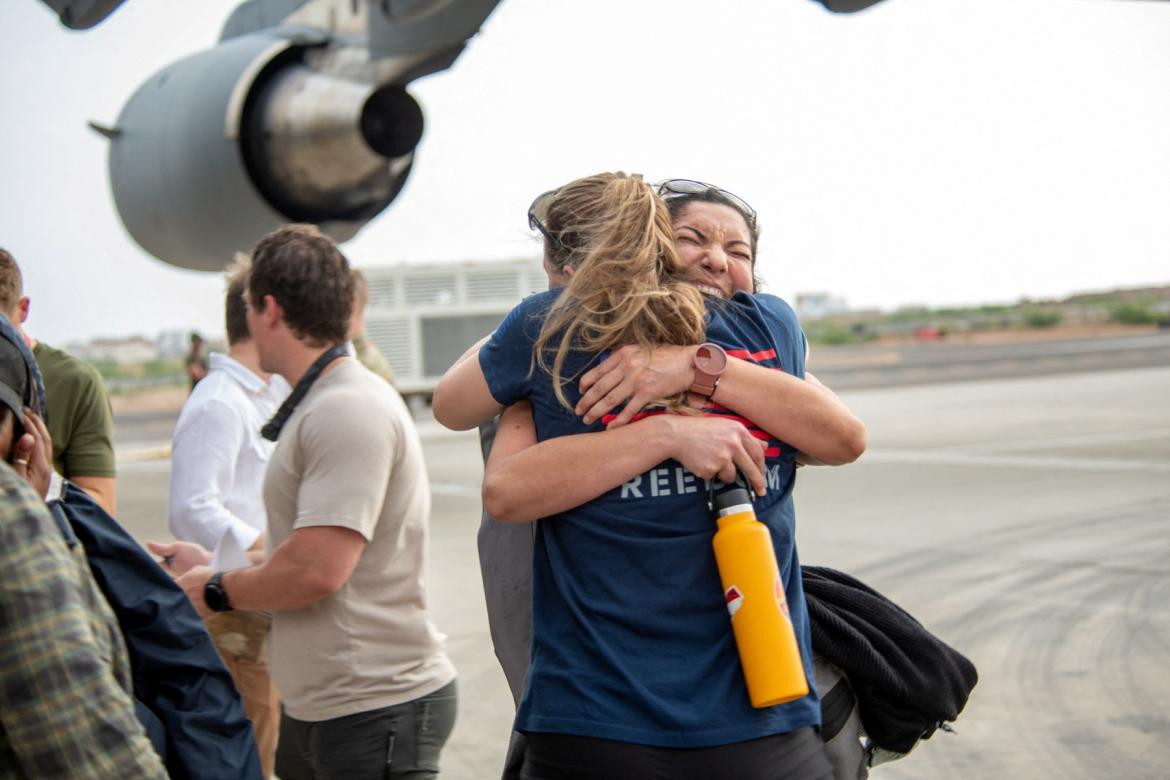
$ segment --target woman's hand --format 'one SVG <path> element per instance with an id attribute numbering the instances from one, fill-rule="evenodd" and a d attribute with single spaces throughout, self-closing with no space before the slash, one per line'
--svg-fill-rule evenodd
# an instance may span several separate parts
<path id="1" fill-rule="evenodd" d="M 626 424 L 648 404 L 656 400 L 670 397 L 689 389 L 694 380 L 693 359 L 698 346 L 660 346 L 650 350 L 634 345 L 628 345 L 615 351 L 600 364 L 583 375 L 579 385 L 582 397 L 574 409 L 586 424 L 591 424 L 625 402 L 625 408 L 607 427 L 617 427 Z"/>
<path id="2" fill-rule="evenodd" d="M 23 417 L 23 424 L 25 431 L 12 447 L 11 464 L 17 475 L 26 480 L 41 497 L 45 498 L 48 491 L 52 472 L 52 443 L 48 430 L 40 416 L 26 407 Z"/>
<path id="3" fill-rule="evenodd" d="M 751 489 L 760 497 L 766 493 L 765 468 L 765 443 L 754 437 L 745 426 L 734 420 L 718 416 L 661 415 L 652 419 L 668 419 L 675 427 L 673 458 L 681 463 L 687 470 L 704 479 L 716 477 L 726 485 L 735 482 L 737 469 L 744 474 Z"/>
<path id="4" fill-rule="evenodd" d="M 179 541 L 168 543 L 163 543 L 148 541 L 147 546 L 152 553 L 161 557 L 160 566 L 177 577 L 181 576 L 196 567 L 209 565 L 213 555 L 200 545 L 194 543 Z"/>

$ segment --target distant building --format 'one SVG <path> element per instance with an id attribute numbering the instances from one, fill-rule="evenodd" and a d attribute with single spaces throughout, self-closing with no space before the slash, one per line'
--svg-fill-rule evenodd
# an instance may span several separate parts
<path id="1" fill-rule="evenodd" d="M 158 354 L 161 359 L 179 359 L 185 356 L 189 347 L 189 330 L 176 330 L 162 331 L 158 337 L 157 342 Z"/>
<path id="2" fill-rule="evenodd" d="M 365 317 L 366 333 L 387 359 L 394 374 L 396 386 L 405 395 L 429 394 L 441 376 L 472 344 L 493 331 L 507 313 L 528 294 L 547 289 L 547 278 L 538 258 L 500 261 L 469 261 L 461 263 L 435 263 L 363 268 L 369 284 L 370 298 Z"/>
<path id="3" fill-rule="evenodd" d="M 796 294 L 794 308 L 799 318 L 804 319 L 816 319 L 829 316 L 847 313 L 850 309 L 844 298 L 833 295 L 827 292 L 808 292 Z"/>
<path id="4" fill-rule="evenodd" d="M 77 356 L 90 361 L 107 361 L 120 365 L 138 364 L 157 359 L 159 355 L 157 344 L 153 341 L 140 336 L 123 338 L 101 338 L 93 339 L 78 352 Z"/>

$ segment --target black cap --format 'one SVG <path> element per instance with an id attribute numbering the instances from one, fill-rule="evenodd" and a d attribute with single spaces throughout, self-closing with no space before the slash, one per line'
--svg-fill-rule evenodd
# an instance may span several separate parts
<path id="1" fill-rule="evenodd" d="M 0 314 L 0 402 L 14 412 L 18 423 L 23 417 L 23 409 L 28 406 L 43 416 L 45 412 L 43 405 L 43 390 L 38 366 L 32 353 L 25 343 L 23 336 L 4 316 Z"/>
<path id="2" fill-rule="evenodd" d="M 738 485 L 733 485 L 719 492 L 715 492 L 711 499 L 711 508 L 717 515 L 723 510 L 736 506 L 752 504 L 752 495 L 748 490 Z"/>
<path id="3" fill-rule="evenodd" d="M 7 338 L 0 337 L 0 401 L 14 412 L 18 421 L 23 415 L 23 408 L 28 405 L 30 384 L 28 368 L 23 354 L 18 347 Z"/>

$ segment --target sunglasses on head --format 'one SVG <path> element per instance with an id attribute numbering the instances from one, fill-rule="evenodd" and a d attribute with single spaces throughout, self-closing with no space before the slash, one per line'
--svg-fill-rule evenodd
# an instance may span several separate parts
<path id="1" fill-rule="evenodd" d="M 725 198 L 744 213 L 754 226 L 756 219 L 756 211 L 741 198 L 728 191 L 714 185 L 689 179 L 670 179 L 659 183 L 657 190 L 658 195 L 665 200 L 692 195 L 701 195 L 708 192 L 714 192 Z"/>
<path id="2" fill-rule="evenodd" d="M 544 192 L 533 201 L 528 211 L 528 222 L 530 229 L 539 231 L 542 235 L 556 246 L 562 252 L 568 251 L 560 239 L 554 236 L 546 227 L 544 223 L 547 219 L 548 209 L 558 192 L 559 188 Z"/>

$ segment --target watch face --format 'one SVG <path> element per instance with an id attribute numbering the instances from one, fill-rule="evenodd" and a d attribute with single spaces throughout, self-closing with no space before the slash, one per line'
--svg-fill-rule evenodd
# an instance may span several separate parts
<path id="1" fill-rule="evenodd" d="M 695 357 L 695 364 L 697 368 L 706 373 L 714 375 L 720 375 L 726 366 L 727 360 L 726 354 L 721 349 L 713 348 L 707 345 L 701 345 L 697 351 Z"/>
<path id="2" fill-rule="evenodd" d="M 225 611 L 227 607 L 227 596 L 221 585 L 220 576 L 215 576 L 204 586 L 204 601 L 211 610 L 217 612 Z"/>

